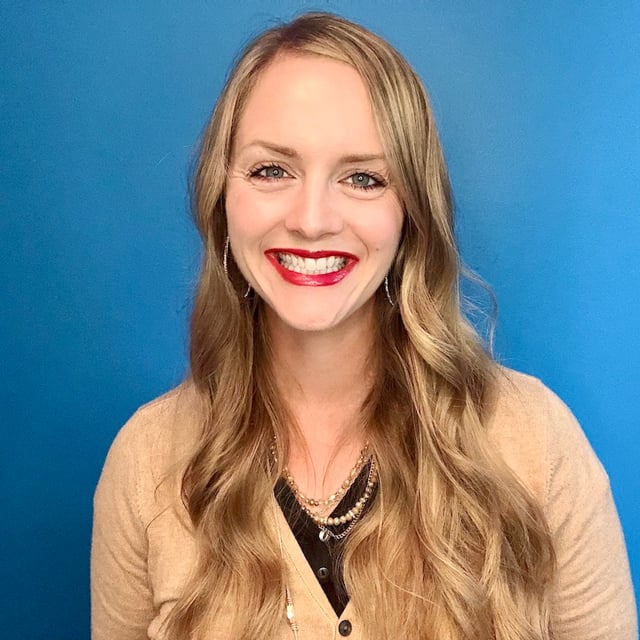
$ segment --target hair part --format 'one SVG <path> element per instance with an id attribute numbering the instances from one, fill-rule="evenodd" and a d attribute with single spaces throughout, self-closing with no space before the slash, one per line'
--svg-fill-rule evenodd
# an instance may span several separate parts
<path id="1" fill-rule="evenodd" d="M 230 610 L 255 612 L 233 620 L 233 637 L 244 640 L 276 636 L 283 620 L 285 583 L 279 546 L 269 535 L 274 486 L 287 455 L 290 419 L 270 372 L 269 342 L 260 299 L 243 300 L 244 280 L 232 259 L 225 274 L 222 259 L 226 234 L 225 187 L 235 133 L 252 88 L 266 66 L 282 55 L 316 55 L 342 62 L 357 70 L 367 87 L 393 184 L 406 214 L 400 245 L 389 280 L 397 304 L 391 308 L 380 290 L 376 301 L 375 382 L 361 410 L 368 438 L 379 465 L 378 498 L 344 544 L 344 578 L 350 598 L 362 616 L 365 636 L 375 639 L 441 637 L 455 639 L 550 640 L 549 591 L 554 563 L 552 542 L 540 507 L 491 449 L 486 434 L 489 399 L 499 370 L 459 307 L 461 267 L 455 240 L 451 190 L 432 111 L 425 91 L 415 72 L 393 47 L 367 29 L 329 13 L 310 13 L 259 35 L 242 53 L 219 99 L 202 142 L 193 195 L 195 219 L 204 244 L 202 271 L 192 316 L 190 358 L 192 380 L 208 406 L 200 440 L 182 479 L 183 498 L 193 526 L 199 556 L 193 575 L 168 620 L 169 637 L 178 640 L 205 638 L 216 620 Z M 278 443 L 278 466 L 268 463 L 274 433 Z"/>

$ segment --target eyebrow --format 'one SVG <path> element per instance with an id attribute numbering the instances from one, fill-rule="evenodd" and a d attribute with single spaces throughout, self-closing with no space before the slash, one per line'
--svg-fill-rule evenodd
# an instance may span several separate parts
<path id="1" fill-rule="evenodd" d="M 242 152 L 254 146 L 261 147 L 283 156 L 294 159 L 300 159 L 300 154 L 293 148 L 262 140 L 255 140 L 244 146 L 239 152 Z M 339 158 L 339 163 L 344 164 L 351 164 L 363 162 L 367 162 L 380 160 L 385 161 L 386 159 L 383 154 L 348 154 Z"/>

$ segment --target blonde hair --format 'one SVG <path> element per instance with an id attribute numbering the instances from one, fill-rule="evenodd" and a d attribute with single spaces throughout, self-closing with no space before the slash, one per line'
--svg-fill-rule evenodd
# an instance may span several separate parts
<path id="1" fill-rule="evenodd" d="M 498 369 L 460 309 L 459 284 L 461 269 L 454 236 L 450 185 L 430 105 L 422 83 L 401 55 L 382 39 L 358 25 L 331 14 L 310 13 L 260 35 L 246 47 L 221 94 L 203 140 L 194 191 L 194 210 L 204 245 L 203 267 L 192 318 L 191 377 L 208 406 L 200 440 L 182 480 L 183 499 L 192 521 L 199 556 L 193 576 L 168 619 L 168 637 L 176 640 L 205 638 L 210 624 L 230 609 L 253 614 L 234 618 L 233 639 L 275 638 L 284 613 L 284 579 L 279 547 L 269 534 L 274 485 L 281 468 L 269 468 L 269 448 L 276 433 L 281 461 L 288 448 L 287 412 L 269 376 L 269 336 L 265 334 L 261 300 L 243 298 L 246 283 L 231 259 L 227 276 L 222 263 L 226 230 L 224 199 L 228 165 L 238 121 L 258 75 L 276 56 L 288 54 L 325 56 L 356 68 L 368 89 L 382 143 L 405 214 L 401 244 L 391 272 L 391 291 L 399 302 L 392 308 L 379 290 L 376 301 L 375 382 L 361 410 L 369 441 L 379 463 L 379 491 L 373 506 L 344 543 L 344 579 L 352 603 L 362 616 L 363 636 L 373 639 L 412 638 L 550 640 L 549 591 L 554 562 L 552 542 L 540 507 L 487 444 L 486 428 L 489 400 Z"/>

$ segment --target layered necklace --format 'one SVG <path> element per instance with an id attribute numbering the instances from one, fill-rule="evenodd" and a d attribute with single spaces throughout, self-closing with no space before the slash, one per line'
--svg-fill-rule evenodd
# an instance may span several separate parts
<path id="1" fill-rule="evenodd" d="M 335 540 L 340 540 L 346 537 L 353 529 L 355 525 L 362 515 L 368 502 L 373 494 L 377 479 L 377 466 L 374 455 L 370 454 L 366 444 L 347 477 L 337 490 L 326 498 L 313 498 L 302 493 L 287 467 L 283 468 L 282 474 L 291 491 L 302 509 L 319 528 L 319 538 L 322 542 L 326 542 L 331 538 Z M 342 515 L 322 515 L 326 510 L 330 510 L 342 500 L 362 471 L 367 464 L 369 468 L 366 484 L 362 493 L 351 507 L 346 510 Z M 275 442 L 271 448 L 272 455 L 276 460 Z M 341 528 L 348 524 L 347 528 L 338 533 L 334 528 Z"/>
<path id="2" fill-rule="evenodd" d="M 344 538 L 351 532 L 363 513 L 374 491 L 378 479 L 376 458 L 370 452 L 366 444 L 347 477 L 336 491 L 325 498 L 313 498 L 302 493 L 287 467 L 283 467 L 282 476 L 301 508 L 317 526 L 319 530 L 319 539 L 324 543 L 328 544 L 330 539 L 338 541 Z M 366 485 L 362 493 L 351 507 L 341 515 L 321 515 L 328 510 L 332 512 L 335 507 L 344 497 L 368 464 L 368 469 Z M 299 640 L 299 633 L 292 596 L 288 585 L 285 585 L 285 612 L 286 618 L 295 640 Z M 274 516 L 282 559 L 284 562 L 284 548 L 278 519 L 274 511 Z M 270 448 L 273 461 L 277 464 L 276 444 L 275 439 Z M 347 525 L 346 529 L 339 532 L 333 529 L 342 528 Z M 276 504 L 274 500 L 274 510 Z"/>

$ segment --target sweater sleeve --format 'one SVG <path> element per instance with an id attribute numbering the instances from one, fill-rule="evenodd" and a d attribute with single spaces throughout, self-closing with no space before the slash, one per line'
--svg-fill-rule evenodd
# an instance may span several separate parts
<path id="1" fill-rule="evenodd" d="M 147 570 L 147 542 L 145 526 L 139 507 L 138 467 L 142 453 L 137 442 L 138 435 L 133 427 L 136 420 L 136 415 L 120 432 L 114 441 L 108 454 L 94 497 L 94 514 L 91 557 L 91 640 L 142 640 L 147 638 L 147 627 L 154 616 L 152 599 Z"/>
<path id="2" fill-rule="evenodd" d="M 547 454 L 546 513 L 554 539 L 558 567 L 552 614 L 556 640 L 636 640 L 638 636 L 635 603 L 624 539 L 610 487 L 608 477 L 571 412 L 555 395 L 546 391 L 550 427 Z"/>

